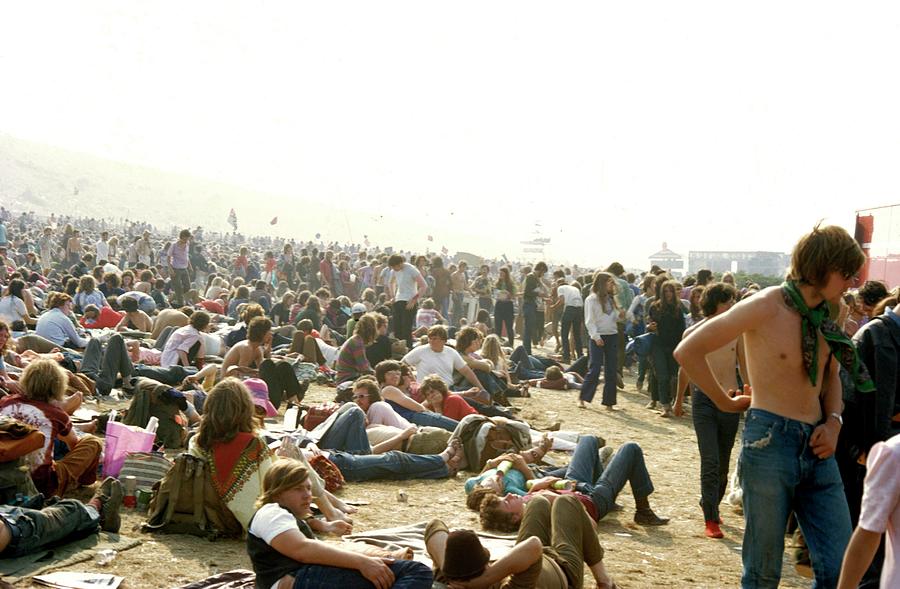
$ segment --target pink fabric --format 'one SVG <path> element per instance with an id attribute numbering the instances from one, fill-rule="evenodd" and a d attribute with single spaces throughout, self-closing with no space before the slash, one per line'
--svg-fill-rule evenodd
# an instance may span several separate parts
<path id="1" fill-rule="evenodd" d="M 379 401 L 371 404 L 366 412 L 368 421 L 370 425 L 383 425 L 395 427 L 401 429 L 406 429 L 412 425 L 409 421 L 397 414 L 389 404 L 383 401 Z"/>
<path id="2" fill-rule="evenodd" d="M 869 454 L 867 461 L 867 474 L 865 480 L 859 527 L 871 532 L 880 533 L 886 532 L 885 560 L 881 578 L 881 587 L 900 587 L 900 572 L 897 568 L 900 557 L 900 434 L 884 442 L 875 444 Z"/>

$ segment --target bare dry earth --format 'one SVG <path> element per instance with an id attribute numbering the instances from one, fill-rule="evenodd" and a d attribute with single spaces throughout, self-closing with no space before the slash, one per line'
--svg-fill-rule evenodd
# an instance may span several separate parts
<path id="1" fill-rule="evenodd" d="M 731 507 L 723 506 L 725 540 L 709 540 L 703 534 L 702 512 L 699 507 L 699 460 L 690 417 L 665 421 L 644 407 L 648 397 L 636 391 L 633 378 L 626 378 L 627 389 L 619 395 L 618 411 L 606 412 L 602 407 L 578 410 L 576 392 L 536 390 L 532 399 L 513 399 L 513 403 L 522 408 L 521 416 L 539 429 L 561 419 L 563 429 L 602 435 L 613 447 L 630 440 L 641 443 L 656 490 L 650 501 L 656 511 L 673 519 L 669 525 L 659 528 L 644 528 L 633 524 L 634 502 L 627 487 L 618 500 L 626 509 L 610 514 L 598 526 L 608 569 L 622 588 L 657 587 L 739 587 L 743 520 Z M 175 587 L 233 568 L 251 568 L 242 541 L 209 541 L 189 536 L 173 535 L 143 535 L 136 529 L 143 517 L 132 510 L 124 510 L 123 533 L 145 539 L 139 547 L 123 552 L 104 571 L 124 576 L 126 587 Z M 341 493 L 344 498 L 371 502 L 355 516 L 355 531 L 401 525 L 440 517 L 451 527 L 478 527 L 477 516 L 465 508 L 461 476 L 457 480 L 353 483 Z M 810 582 L 795 574 L 786 550 L 782 587 L 808 587 Z M 333 389 L 313 386 L 307 395 L 306 402 L 326 401 L 333 397 Z M 408 503 L 399 503 L 395 497 L 401 487 L 408 493 Z M 83 563 L 70 570 L 98 570 L 94 563 Z M 564 463 L 567 455 L 554 453 L 552 458 Z M 586 574 L 585 587 L 595 586 Z"/>

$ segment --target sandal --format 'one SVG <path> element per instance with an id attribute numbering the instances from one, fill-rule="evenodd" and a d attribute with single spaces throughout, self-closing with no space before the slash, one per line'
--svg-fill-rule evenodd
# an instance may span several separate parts
<path id="1" fill-rule="evenodd" d="M 536 464 L 540 462 L 546 454 L 552 447 L 553 441 L 549 436 L 545 435 L 544 434 L 539 445 L 521 453 L 522 457 L 527 461 L 525 462 Z"/>
<path id="2" fill-rule="evenodd" d="M 432 519 L 427 525 L 425 529 L 424 536 L 424 541 L 426 545 L 431 537 L 435 534 L 442 531 L 449 534 L 449 529 L 443 521 L 439 519 Z"/>

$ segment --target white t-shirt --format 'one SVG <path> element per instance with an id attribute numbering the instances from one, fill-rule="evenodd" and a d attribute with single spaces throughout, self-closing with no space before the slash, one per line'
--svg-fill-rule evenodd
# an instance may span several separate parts
<path id="1" fill-rule="evenodd" d="M 418 289 L 417 278 L 421 278 L 421 274 L 416 267 L 408 263 L 403 263 L 402 267 L 398 270 L 392 270 L 392 277 L 396 280 L 395 291 L 395 301 L 410 301 L 416 296 Z"/>
<path id="2" fill-rule="evenodd" d="M 26 306 L 23 300 L 17 297 L 11 296 L 0 297 L 0 319 L 9 325 L 16 321 L 22 321 L 27 314 Z"/>
<path id="3" fill-rule="evenodd" d="M 372 425 L 379 425 L 395 427 L 404 430 L 413 425 L 407 420 L 401 416 L 385 401 L 378 401 L 371 403 L 366 413 L 368 423 Z"/>
<path id="4" fill-rule="evenodd" d="M 558 287 L 557 291 L 559 296 L 563 299 L 566 307 L 583 307 L 583 301 L 579 289 L 570 285 L 563 285 Z"/>
<path id="5" fill-rule="evenodd" d="M 402 361 L 416 368 L 416 379 L 420 384 L 428 375 L 437 374 L 449 385 L 453 383 L 453 371 L 466 366 L 465 362 L 456 350 L 446 345 L 440 353 L 433 351 L 429 345 L 423 345 L 413 349 L 404 356 Z"/>
<path id="6" fill-rule="evenodd" d="M 109 243 L 99 240 L 96 244 L 97 261 L 104 260 L 109 261 Z"/>
<path id="7" fill-rule="evenodd" d="M 881 587 L 897 587 L 900 581 L 900 518 L 900 434 L 886 441 L 874 445 L 868 455 L 864 490 L 858 527 L 879 534 L 886 532 L 884 563 L 881 578 Z"/>
<path id="8" fill-rule="evenodd" d="M 281 534 L 293 530 L 300 532 L 296 519 L 290 512 L 276 503 L 268 503 L 260 508 L 253 517 L 248 532 L 264 541 L 267 544 L 271 546 L 272 540 Z M 270 589 L 277 589 L 278 583 L 277 581 Z"/>

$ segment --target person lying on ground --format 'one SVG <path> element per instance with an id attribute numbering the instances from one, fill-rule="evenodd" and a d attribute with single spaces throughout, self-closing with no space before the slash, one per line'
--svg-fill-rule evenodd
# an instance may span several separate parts
<path id="1" fill-rule="evenodd" d="M 636 504 L 634 520 L 638 525 L 656 526 L 668 523 L 668 518 L 659 517 L 650 507 L 649 496 L 654 490 L 640 446 L 633 442 L 625 443 L 614 455 L 605 469 L 598 454 L 599 442 L 598 436 L 584 435 L 578 441 L 573 458 L 569 465 L 552 472 L 547 476 L 533 481 L 529 493 L 523 496 L 513 493 L 508 493 L 501 497 L 493 490 L 483 487 L 476 487 L 467 499 L 467 506 L 479 512 L 483 528 L 509 532 L 518 529 L 526 504 L 536 496 L 544 496 L 552 502 L 560 495 L 572 495 L 579 500 L 595 522 L 616 508 L 615 499 L 626 483 L 630 483 Z M 562 481 L 575 481 L 575 491 L 554 488 Z"/>
<path id="2" fill-rule="evenodd" d="M 80 539 L 99 530 L 118 534 L 121 524 L 120 508 L 124 494 L 121 482 L 111 477 L 107 477 L 88 502 L 84 503 L 75 499 L 62 499 L 38 509 L 0 504 L 0 559 L 14 558 L 31 554 L 66 542 Z"/>
<path id="3" fill-rule="evenodd" d="M 124 315 L 115 327 L 116 331 L 137 331 L 149 333 L 153 330 L 153 321 L 147 313 L 139 309 L 137 299 L 123 295 L 121 299 L 121 308 L 124 313 Z"/>
<path id="4" fill-rule="evenodd" d="M 456 530 L 451 533 L 441 520 L 432 520 L 425 529 L 426 549 L 435 566 L 435 578 L 455 589 L 498 587 L 505 589 L 524 587 L 539 587 L 543 589 L 581 589 L 586 564 L 600 589 L 614 589 L 616 585 L 607 572 L 603 562 L 604 550 L 600 544 L 592 521 L 574 497 L 561 497 L 552 502 L 544 497 L 536 497 L 525 509 L 515 546 L 509 553 L 494 562 L 490 562 L 490 553 L 482 545 L 475 532 L 468 530 Z"/>
<path id="5" fill-rule="evenodd" d="M 563 372 L 561 368 L 557 366 L 549 366 L 546 371 L 544 378 L 528 380 L 529 385 L 542 389 L 561 390 L 570 390 L 568 389 L 580 390 L 584 380 L 582 376 L 575 372 Z"/>

